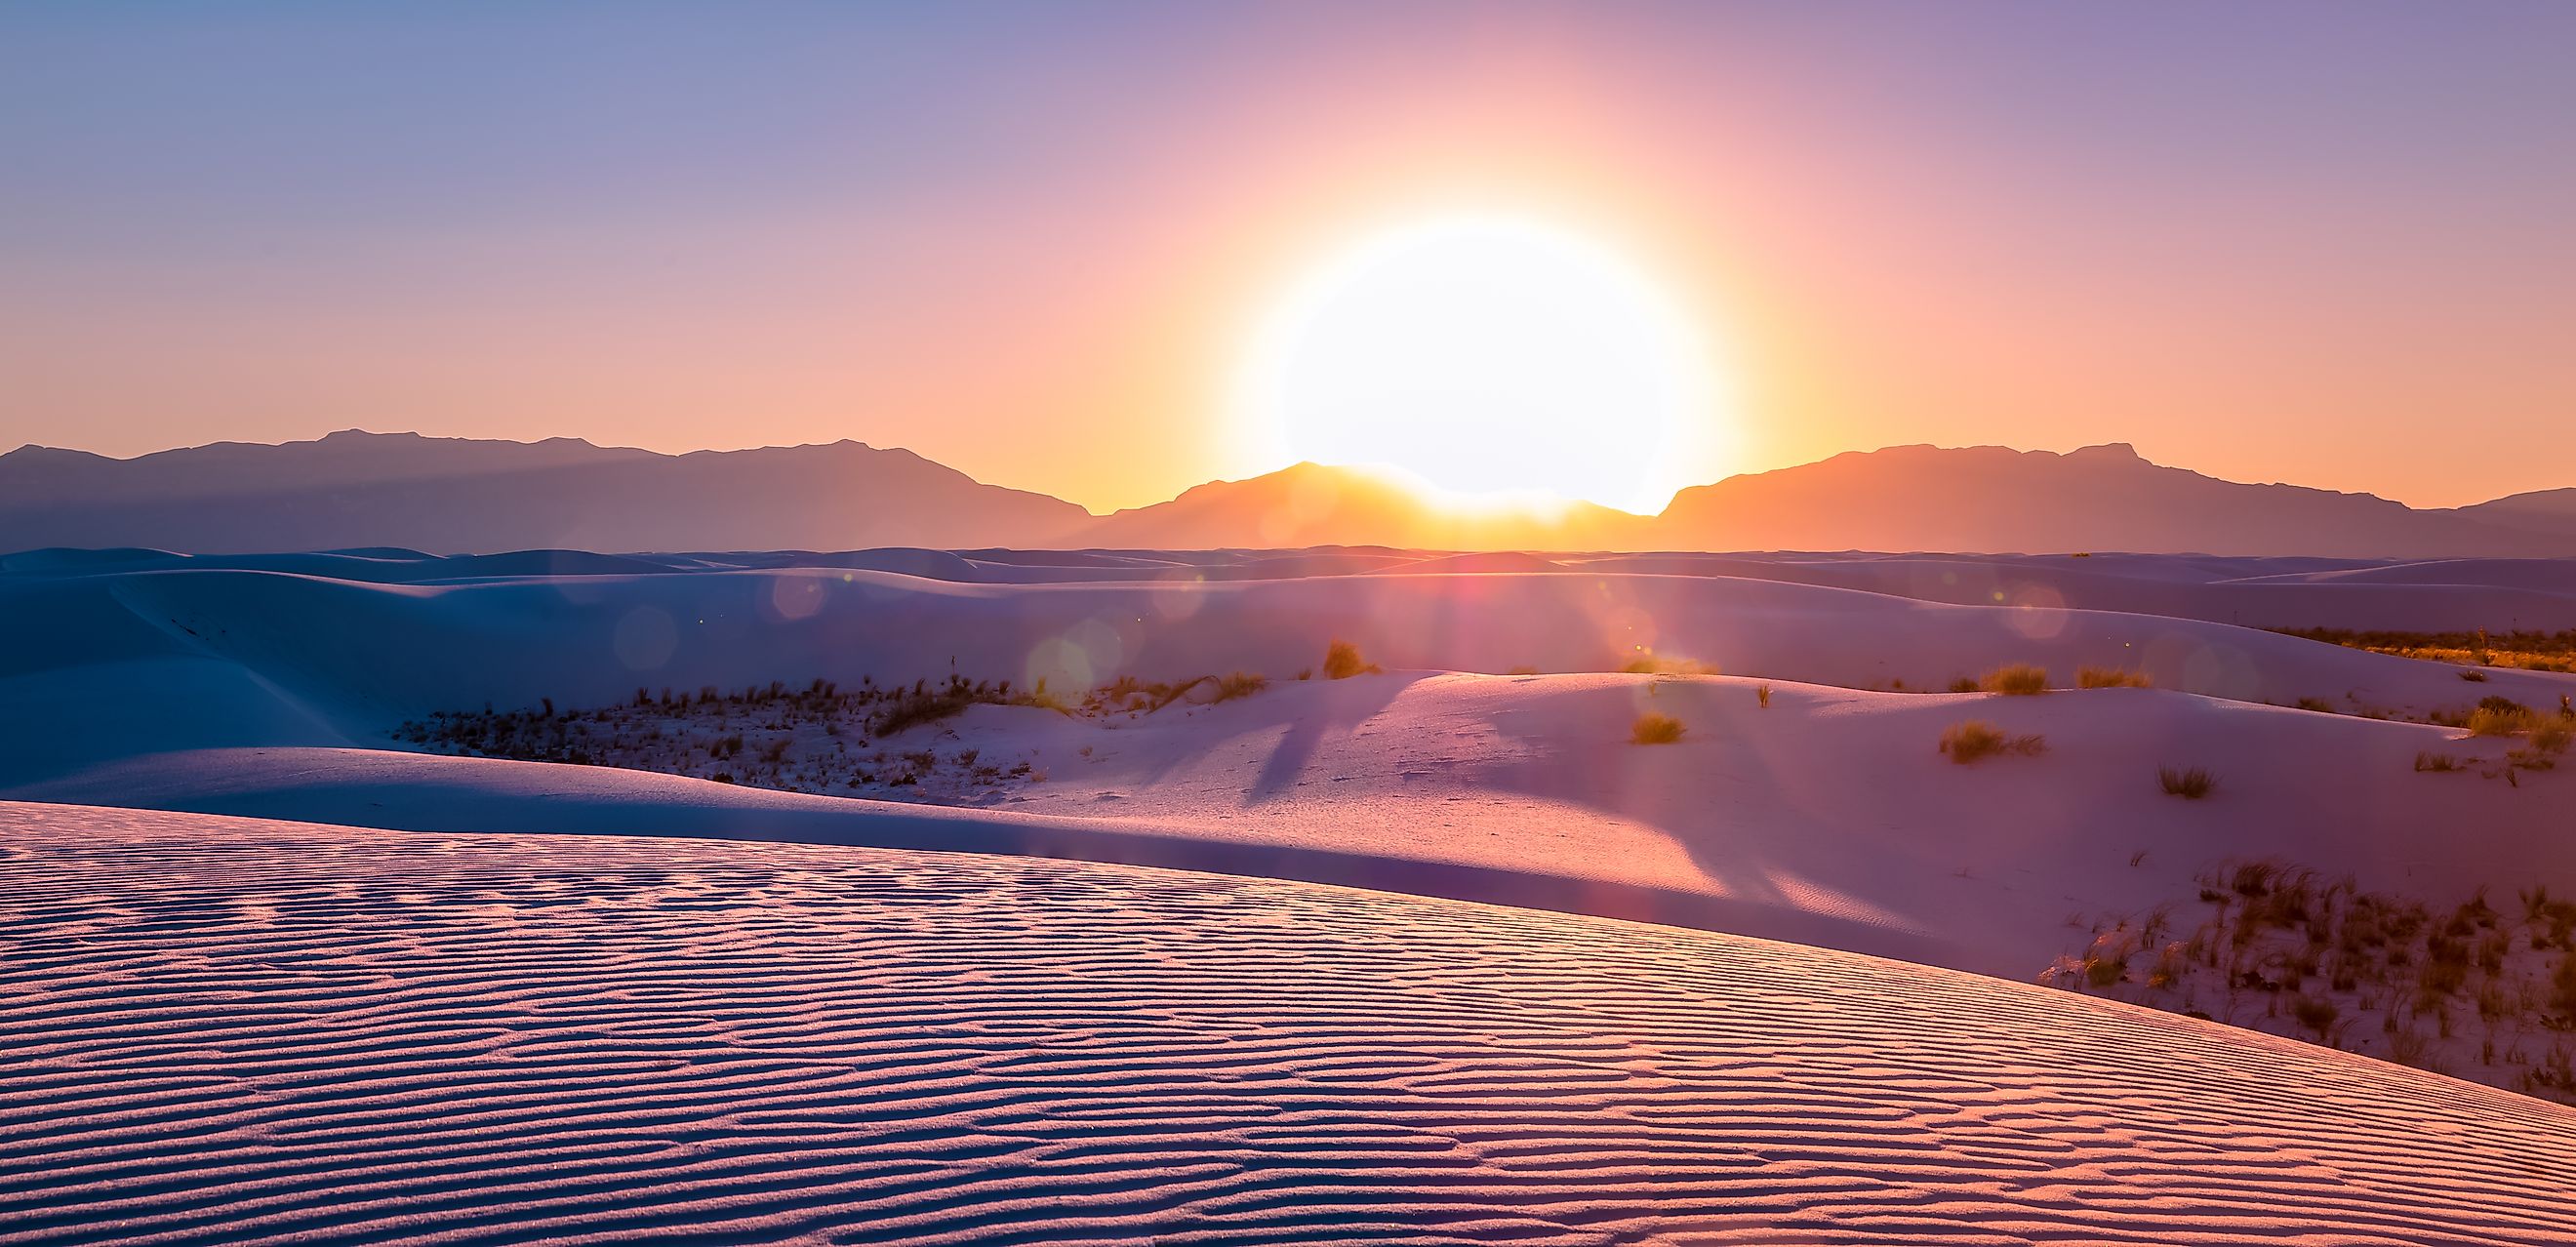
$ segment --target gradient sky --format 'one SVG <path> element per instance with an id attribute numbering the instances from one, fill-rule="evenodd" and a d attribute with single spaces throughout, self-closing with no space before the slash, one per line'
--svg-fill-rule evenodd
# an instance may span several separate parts
<path id="1" fill-rule="evenodd" d="M 2448 506 L 2576 479 L 2576 4 L 2335 2 L 2306 4 L 1538 4 L 32 5 L 0 7 L 0 446 L 32 441 L 123 454 L 214 440 L 282 440 L 348 427 L 523 438 L 561 434 L 668 450 L 859 438 L 1107 510 L 1263 469 L 1221 415 L 1252 325 L 1292 282 L 1359 236 L 1446 208 L 1523 212 L 1587 233 L 1657 274 L 1709 329 L 1731 371 L 1738 433 L 1706 479 L 1893 443 L 2135 444 L 2149 457 L 2239 479 L 2296 481 Z"/>

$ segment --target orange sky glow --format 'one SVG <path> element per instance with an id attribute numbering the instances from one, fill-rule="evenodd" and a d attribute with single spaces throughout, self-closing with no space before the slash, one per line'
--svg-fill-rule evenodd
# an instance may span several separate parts
<path id="1" fill-rule="evenodd" d="M 1902 442 L 2064 448 L 2112 440 L 2213 475 L 2370 491 L 2431 507 L 2575 483 L 2576 158 L 2547 120 L 2576 99 L 2550 50 L 2576 46 L 2550 10 L 2431 64 L 2396 17 L 2335 30 L 2210 7 L 2190 29 L 2141 15 L 1875 10 L 1881 21 L 1743 7 L 1432 6 L 1241 12 L 1234 23 L 1160 9 L 1149 31 L 1030 9 L 1014 23 L 837 17 L 810 57 L 641 14 L 619 40 L 586 28 L 534 31 L 516 67 L 471 30 L 424 48 L 390 18 L 263 40 L 255 22 L 162 22 L 144 46 L 75 19 L 29 19 L 0 53 L 0 205 L 0 267 L 17 274 L 0 309 L 0 437 L 124 454 L 215 440 L 280 440 L 349 427 L 519 439 L 562 434 L 669 451 L 858 438 L 1106 511 L 1282 466 L 1227 415 L 1257 325 L 1306 274 L 1369 235 L 1442 213 L 1514 213 L 1584 236 L 1652 276 L 1723 361 L 1723 433 L 1683 467 L 1698 481 Z M 669 76 L 698 94 L 623 110 Z M 492 102 L 447 104 L 457 82 L 481 82 Z"/>

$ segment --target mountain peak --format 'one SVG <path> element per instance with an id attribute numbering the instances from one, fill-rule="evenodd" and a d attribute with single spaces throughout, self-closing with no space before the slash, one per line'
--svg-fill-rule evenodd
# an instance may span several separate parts
<path id="1" fill-rule="evenodd" d="M 2101 462 L 2119 462 L 2123 461 L 2144 462 L 2143 458 L 2131 443 L 2116 442 L 2083 447 L 2067 453 L 2067 459 Z"/>

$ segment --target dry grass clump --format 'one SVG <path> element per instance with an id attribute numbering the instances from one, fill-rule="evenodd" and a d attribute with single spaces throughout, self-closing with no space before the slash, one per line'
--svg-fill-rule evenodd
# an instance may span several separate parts
<path id="1" fill-rule="evenodd" d="M 2565 719 L 2534 720 L 2529 728 L 2525 746 L 2507 751 L 2504 760 L 2508 769 L 2543 771 L 2554 769 L 2559 756 L 2567 752 L 2572 742 L 2576 742 L 2576 725 Z"/>
<path id="2" fill-rule="evenodd" d="M 2565 753 L 2576 740 L 2576 725 L 2564 719 L 2538 722 L 2529 730 L 2527 744 L 2530 750 L 2536 753 L 2554 755 Z"/>
<path id="3" fill-rule="evenodd" d="M 2044 737 L 2038 734 L 2011 736 L 1986 721 L 1970 720 L 1952 725 L 1944 730 L 1939 740 L 1939 750 L 1957 764 L 1966 765 L 1986 757 L 2007 754 L 2035 756 L 2046 751 Z"/>
<path id="4" fill-rule="evenodd" d="M 2048 674 L 2045 668 L 2029 664 L 2010 664 L 1987 672 L 1981 680 L 1980 688 L 1990 693 L 2021 696 L 2042 694 L 2048 690 Z"/>
<path id="5" fill-rule="evenodd" d="M 2082 666 L 2078 673 L 2078 687 L 2085 689 L 2126 687 L 2153 688 L 2152 678 L 2143 672 L 2134 672 L 2115 667 Z"/>
<path id="6" fill-rule="evenodd" d="M 1960 676 L 1953 680 L 1948 687 L 1948 691 L 1955 694 L 1974 693 L 1981 691 L 1981 685 L 1976 678 L 1968 676 Z"/>
<path id="7" fill-rule="evenodd" d="M 1685 734 L 1686 726 L 1679 719 L 1662 714 L 1649 712 L 1638 717 L 1632 725 L 1631 742 L 1640 745 L 1654 745 L 1675 743 Z"/>
<path id="8" fill-rule="evenodd" d="M 1381 674 L 1382 667 L 1367 661 L 1356 646 L 1348 641 L 1336 638 L 1329 643 L 1323 666 L 1323 673 L 1328 679 L 1339 680 L 1365 674 Z"/>
<path id="9" fill-rule="evenodd" d="M 1236 671 L 1218 678 L 1214 700 L 1219 703 L 1253 695 L 1265 689 L 1268 683 L 1267 677 L 1259 674 Z"/>
<path id="10" fill-rule="evenodd" d="M 2463 725 L 2471 736 L 2496 737 L 2516 735 L 2530 729 L 2538 719 L 2528 707 L 2503 697 L 2491 695 L 2482 699 Z"/>
<path id="11" fill-rule="evenodd" d="M 1772 688 L 1768 683 L 1756 685 L 1756 691 L 1758 708 L 1768 709 L 1770 703 Z"/>
<path id="12" fill-rule="evenodd" d="M 2206 769 L 2200 767 L 2184 768 L 2162 767 L 2158 772 L 2160 786 L 2165 793 L 2191 800 L 2202 800 L 2213 791 L 2216 783 L 2215 776 Z"/>
<path id="13" fill-rule="evenodd" d="M 2418 772 L 2453 772 L 2465 769 L 2464 765 L 2460 759 L 2454 755 L 2420 750 L 2414 761 L 2413 769 Z"/>

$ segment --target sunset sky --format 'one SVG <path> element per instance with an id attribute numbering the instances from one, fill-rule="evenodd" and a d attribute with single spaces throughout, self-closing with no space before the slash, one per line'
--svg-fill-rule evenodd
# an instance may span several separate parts
<path id="1" fill-rule="evenodd" d="M 1917 441 L 2050 448 L 2129 440 L 2151 458 L 2238 479 L 2295 481 L 2446 507 L 2576 479 L 2576 4 L 1245 4 L 379 6 L 8 5 L 0 25 L 0 448 L 31 441 L 122 455 L 205 441 L 298 439 L 345 427 L 529 439 L 559 434 L 665 451 L 859 438 L 1106 511 L 1283 464 L 1242 412 L 1265 324 L 1343 258 L 1423 221 L 1505 218 L 1583 242 L 1676 311 L 1715 382 L 1692 400 L 1708 432 L 1673 451 L 1673 484 Z"/>

